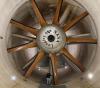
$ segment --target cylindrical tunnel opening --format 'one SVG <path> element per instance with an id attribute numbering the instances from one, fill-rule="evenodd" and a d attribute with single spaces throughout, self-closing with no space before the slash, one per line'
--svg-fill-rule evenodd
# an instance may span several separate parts
<path id="1" fill-rule="evenodd" d="M 79 69 L 69 61 L 66 61 L 63 56 L 58 54 L 58 58 L 59 66 L 57 67 L 59 80 L 60 80 L 59 84 L 69 84 L 75 81 L 76 80 L 80 81 L 79 83 L 83 82 L 82 79 L 84 78 L 84 74 L 89 71 L 90 68 L 92 64 L 95 59 L 95 57 L 97 45 L 93 44 L 66 44 L 66 48 L 68 48 L 68 50 L 74 57 L 79 59 L 86 69 L 84 73 L 80 73 Z M 38 50 L 37 48 L 32 49 L 31 47 L 30 49 L 29 49 L 14 53 L 7 53 L 8 59 L 6 60 L 6 57 L 4 60 L 4 65 L 5 65 L 3 69 L 6 67 L 10 70 L 15 69 L 12 71 L 7 71 L 9 72 L 4 71 L 6 76 L 6 72 L 7 74 L 8 75 L 7 77 L 9 81 L 9 74 L 13 74 L 13 72 L 17 74 L 16 75 L 12 75 L 11 79 L 15 81 L 16 86 L 18 83 L 18 88 L 19 88 L 25 84 L 25 86 L 27 86 L 30 84 L 33 86 L 33 82 L 40 83 L 43 77 L 50 71 L 50 67 L 49 66 L 50 62 L 48 58 L 48 53 L 45 57 L 37 66 L 32 75 L 30 79 L 25 80 L 23 74 L 24 73 L 22 69 L 23 67 L 27 62 L 28 61 L 33 58 L 36 54 Z M 80 3 L 80 4 L 74 1 L 69 1 L 65 0 L 63 3 L 62 8 L 62 10 L 60 14 L 61 20 L 60 18 L 61 27 L 69 20 L 76 16 L 85 11 L 88 11 L 89 13 L 89 14 L 86 18 L 82 20 L 70 30 L 66 33 L 67 37 L 75 37 L 75 38 L 79 37 L 96 38 L 96 39 L 98 38 L 97 33 L 97 29 L 91 14 L 88 9 L 84 7 L 85 5 L 84 3 L 84 5 Z M 21 35 L 30 36 L 30 39 L 33 38 L 31 39 L 36 38 L 31 34 L 20 30 L 12 25 L 11 26 L 10 20 L 13 19 L 21 22 L 35 28 L 40 29 L 40 25 L 38 22 L 31 5 L 30 1 L 25 1 L 23 0 L 21 5 L 14 5 L 14 9 L 16 6 L 17 8 L 12 15 L 12 12 L 7 22 L 7 25 L 9 22 L 9 26 L 7 27 L 7 31 L 5 31 L 6 37 L 6 49 L 10 47 L 12 47 L 30 42 L 29 41 L 22 39 L 17 38 L 19 37 L 15 37 L 17 33 L 18 34 Z M 51 24 L 53 15 L 54 15 L 56 7 L 56 0 L 46 0 L 48 1 L 43 0 L 43 3 L 41 0 L 37 0 L 37 5 L 38 5 L 40 10 L 48 23 L 49 24 Z M 65 11 L 69 9 L 69 14 L 68 16 L 68 12 Z M 19 86 L 19 82 L 20 80 L 21 84 Z M 72 67 L 68 64 L 72 64 Z M 7 62 L 8 60 L 8 65 L 6 65 Z M 16 82 L 15 80 L 19 79 Z M 2 63 L 1 66 L 3 67 Z M 72 85 L 68 86 L 71 87 Z M 6 20 L 7 16 L 5 19 Z M 10 82 L 13 84 L 11 81 Z M 6 80 L 5 78 L 4 80 Z M 9 85 L 8 83 L 7 85 Z M 8 87 L 10 88 L 10 86 Z M 2 57 L 3 59 L 3 56 Z M 24 82 L 21 82 L 22 81 Z"/>

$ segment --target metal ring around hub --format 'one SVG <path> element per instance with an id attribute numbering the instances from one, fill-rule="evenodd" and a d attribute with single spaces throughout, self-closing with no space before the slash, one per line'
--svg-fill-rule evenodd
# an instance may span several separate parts
<path id="1" fill-rule="evenodd" d="M 43 27 L 42 27 L 39 32 L 37 36 L 37 42 L 40 48 L 42 48 L 44 51 L 49 53 L 50 52 L 54 53 L 60 51 L 62 47 L 63 48 L 65 45 L 66 34 L 62 31 L 64 30 L 59 27 L 55 25 L 48 25 Z"/>

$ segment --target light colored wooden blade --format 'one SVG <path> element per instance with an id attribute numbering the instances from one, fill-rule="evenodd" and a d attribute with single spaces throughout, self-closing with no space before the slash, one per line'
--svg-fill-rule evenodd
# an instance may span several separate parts
<path id="1" fill-rule="evenodd" d="M 70 5 L 68 5 L 62 15 L 59 21 L 60 24 L 64 24 L 67 19 L 68 21 L 68 19 L 71 14 L 72 6 Z"/>
<path id="2" fill-rule="evenodd" d="M 29 48 L 37 47 L 37 44 L 35 42 L 31 42 L 31 43 L 20 45 L 16 47 L 12 48 L 9 48 L 7 49 L 8 53 L 12 53 L 15 52 Z"/>
<path id="3" fill-rule="evenodd" d="M 64 48 L 61 50 L 61 54 L 62 53 L 74 64 L 83 72 L 84 72 L 84 67 L 80 62 L 79 60 L 75 58 L 70 54 L 66 48 Z"/>
<path id="4" fill-rule="evenodd" d="M 80 38 L 78 37 L 82 38 L 85 37 L 83 38 L 87 38 L 91 37 L 91 33 L 86 33 L 88 34 L 84 34 L 72 35 L 68 35 L 68 37 L 76 38 Z"/>
<path id="5" fill-rule="evenodd" d="M 12 19 L 10 22 L 11 24 L 18 28 L 27 32 L 29 32 L 33 34 L 33 35 L 37 35 L 37 29 L 33 28 L 23 24 L 23 23 L 16 21 Z"/>
<path id="6" fill-rule="evenodd" d="M 59 22 L 59 17 L 61 8 L 63 1 L 64 0 L 57 0 L 57 6 L 55 14 L 53 20 L 53 24 L 58 24 Z"/>
<path id="7" fill-rule="evenodd" d="M 27 36 L 16 34 L 12 34 L 13 37 L 21 38 L 22 39 L 30 41 L 34 40 L 36 38 L 34 38 Z"/>
<path id="8" fill-rule="evenodd" d="M 57 58 L 56 54 L 51 54 L 49 55 L 51 58 L 52 66 L 54 79 L 54 82 L 57 86 L 58 82 L 58 81 L 57 77 L 58 79 L 57 74 Z"/>
<path id="9" fill-rule="evenodd" d="M 24 70 L 32 64 L 37 56 L 37 53 L 33 58 L 28 61 L 22 69 Z"/>
<path id="10" fill-rule="evenodd" d="M 24 70 L 33 63 L 34 59 L 31 59 L 30 61 L 26 63 L 24 67 L 22 69 Z"/>
<path id="11" fill-rule="evenodd" d="M 42 60 L 45 54 L 43 50 L 41 50 L 38 54 L 36 58 L 33 63 L 28 70 L 25 75 L 25 77 L 30 77 L 32 73 L 32 72 L 35 68 L 38 63 Z"/>
<path id="12" fill-rule="evenodd" d="M 74 19 L 70 21 L 64 26 L 64 30 L 65 32 L 69 30 L 71 28 L 81 20 L 87 16 L 88 16 L 88 12 L 86 12 L 88 11 L 84 12 L 78 16 Z"/>
<path id="13" fill-rule="evenodd" d="M 66 42 L 69 43 L 73 43 L 71 44 L 76 43 L 86 43 L 93 44 L 97 44 L 97 39 L 89 38 L 66 38 Z"/>
<path id="14" fill-rule="evenodd" d="M 45 26 L 47 24 L 44 18 L 39 10 L 39 9 L 35 1 L 36 0 L 32 0 L 32 7 L 37 17 L 39 22 L 41 25 L 41 26 Z"/>
<path id="15" fill-rule="evenodd" d="M 80 8 L 77 6 L 72 6 L 71 4 L 72 9 L 71 7 L 71 11 L 67 22 L 68 22 L 74 18 L 76 13 Z"/>

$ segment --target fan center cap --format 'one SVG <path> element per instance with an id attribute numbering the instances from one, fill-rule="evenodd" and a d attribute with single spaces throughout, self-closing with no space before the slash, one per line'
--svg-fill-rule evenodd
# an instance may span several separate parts
<path id="1" fill-rule="evenodd" d="M 64 47 L 65 45 L 66 34 L 64 33 L 63 29 L 60 28 L 60 27 L 53 25 L 48 25 L 46 26 L 41 28 L 37 36 L 37 40 L 38 46 L 44 50 L 44 51 L 50 53 L 48 52 L 54 53 L 60 51 L 60 49 Z"/>

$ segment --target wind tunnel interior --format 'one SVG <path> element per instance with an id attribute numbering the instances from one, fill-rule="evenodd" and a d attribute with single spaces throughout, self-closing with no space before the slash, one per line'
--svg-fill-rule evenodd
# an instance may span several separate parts
<path id="1" fill-rule="evenodd" d="M 91 65 L 94 60 L 95 54 L 96 54 L 97 46 L 96 44 L 81 44 L 83 43 L 76 44 L 72 44 L 68 43 L 67 42 L 66 47 L 71 54 L 76 58 L 78 58 L 85 68 L 85 72 L 84 73 L 80 72 L 80 70 L 72 63 L 68 60 L 64 59 L 67 58 L 62 56 L 64 55 L 58 54 L 57 55 L 58 58 L 57 58 L 59 65 L 57 66 L 58 74 L 59 85 L 64 84 L 70 88 L 72 88 L 74 87 L 70 84 L 72 83 L 79 82 L 80 84 L 84 83 L 83 76 L 86 71 L 87 72 Z M 8 59 L 11 59 L 7 62 L 9 62 L 11 67 L 12 65 L 13 67 L 18 78 L 18 81 L 15 81 L 16 85 L 19 84 L 19 78 L 22 82 L 23 81 L 21 85 L 23 87 L 24 84 L 26 83 L 27 86 L 31 84 L 31 88 L 36 82 L 36 86 L 41 83 L 41 80 L 45 77 L 48 72 L 51 72 L 52 74 L 52 69 L 50 59 L 48 56 L 48 54 L 46 54 L 44 59 L 38 64 L 33 72 L 31 77 L 27 79 L 25 79 L 23 75 L 24 75 L 25 71 L 24 72 L 23 68 L 28 61 L 32 59 L 36 59 L 34 57 L 37 53 L 40 50 L 37 48 L 28 48 L 30 49 L 23 50 L 13 53 L 7 53 Z M 67 37 L 71 37 L 78 38 L 78 37 L 93 38 L 97 39 L 98 38 L 96 28 L 96 26 L 92 17 L 90 13 L 87 17 L 82 20 L 68 31 L 66 34 Z M 39 30 L 41 27 L 41 26 L 38 22 L 37 18 L 33 11 L 31 2 L 29 1 L 25 1 L 22 5 L 18 7 L 11 18 L 29 26 L 33 27 Z M 20 45 L 27 43 L 34 40 L 36 37 L 30 33 L 20 30 L 14 26 L 9 22 L 9 24 L 7 28 L 6 42 L 6 48 L 14 47 Z M 72 0 L 64 0 L 60 14 L 60 27 L 63 27 L 65 24 L 66 23 L 83 12 L 88 10 L 82 5 L 82 4 Z M 55 13 L 56 7 L 56 0 L 36 0 L 36 2 L 43 16 L 46 20 L 48 24 L 50 24 L 52 23 L 52 19 Z M 24 36 L 23 38 L 19 38 L 20 36 Z M 25 36 L 27 36 L 30 38 L 25 38 Z M 17 88 L 21 88 L 20 86 Z M 10 72 L 9 70 L 8 74 Z M 11 78 L 14 79 L 14 78 L 15 77 Z M 10 62 L 11 60 L 11 64 Z M 13 66 L 12 64 L 13 62 Z"/>

